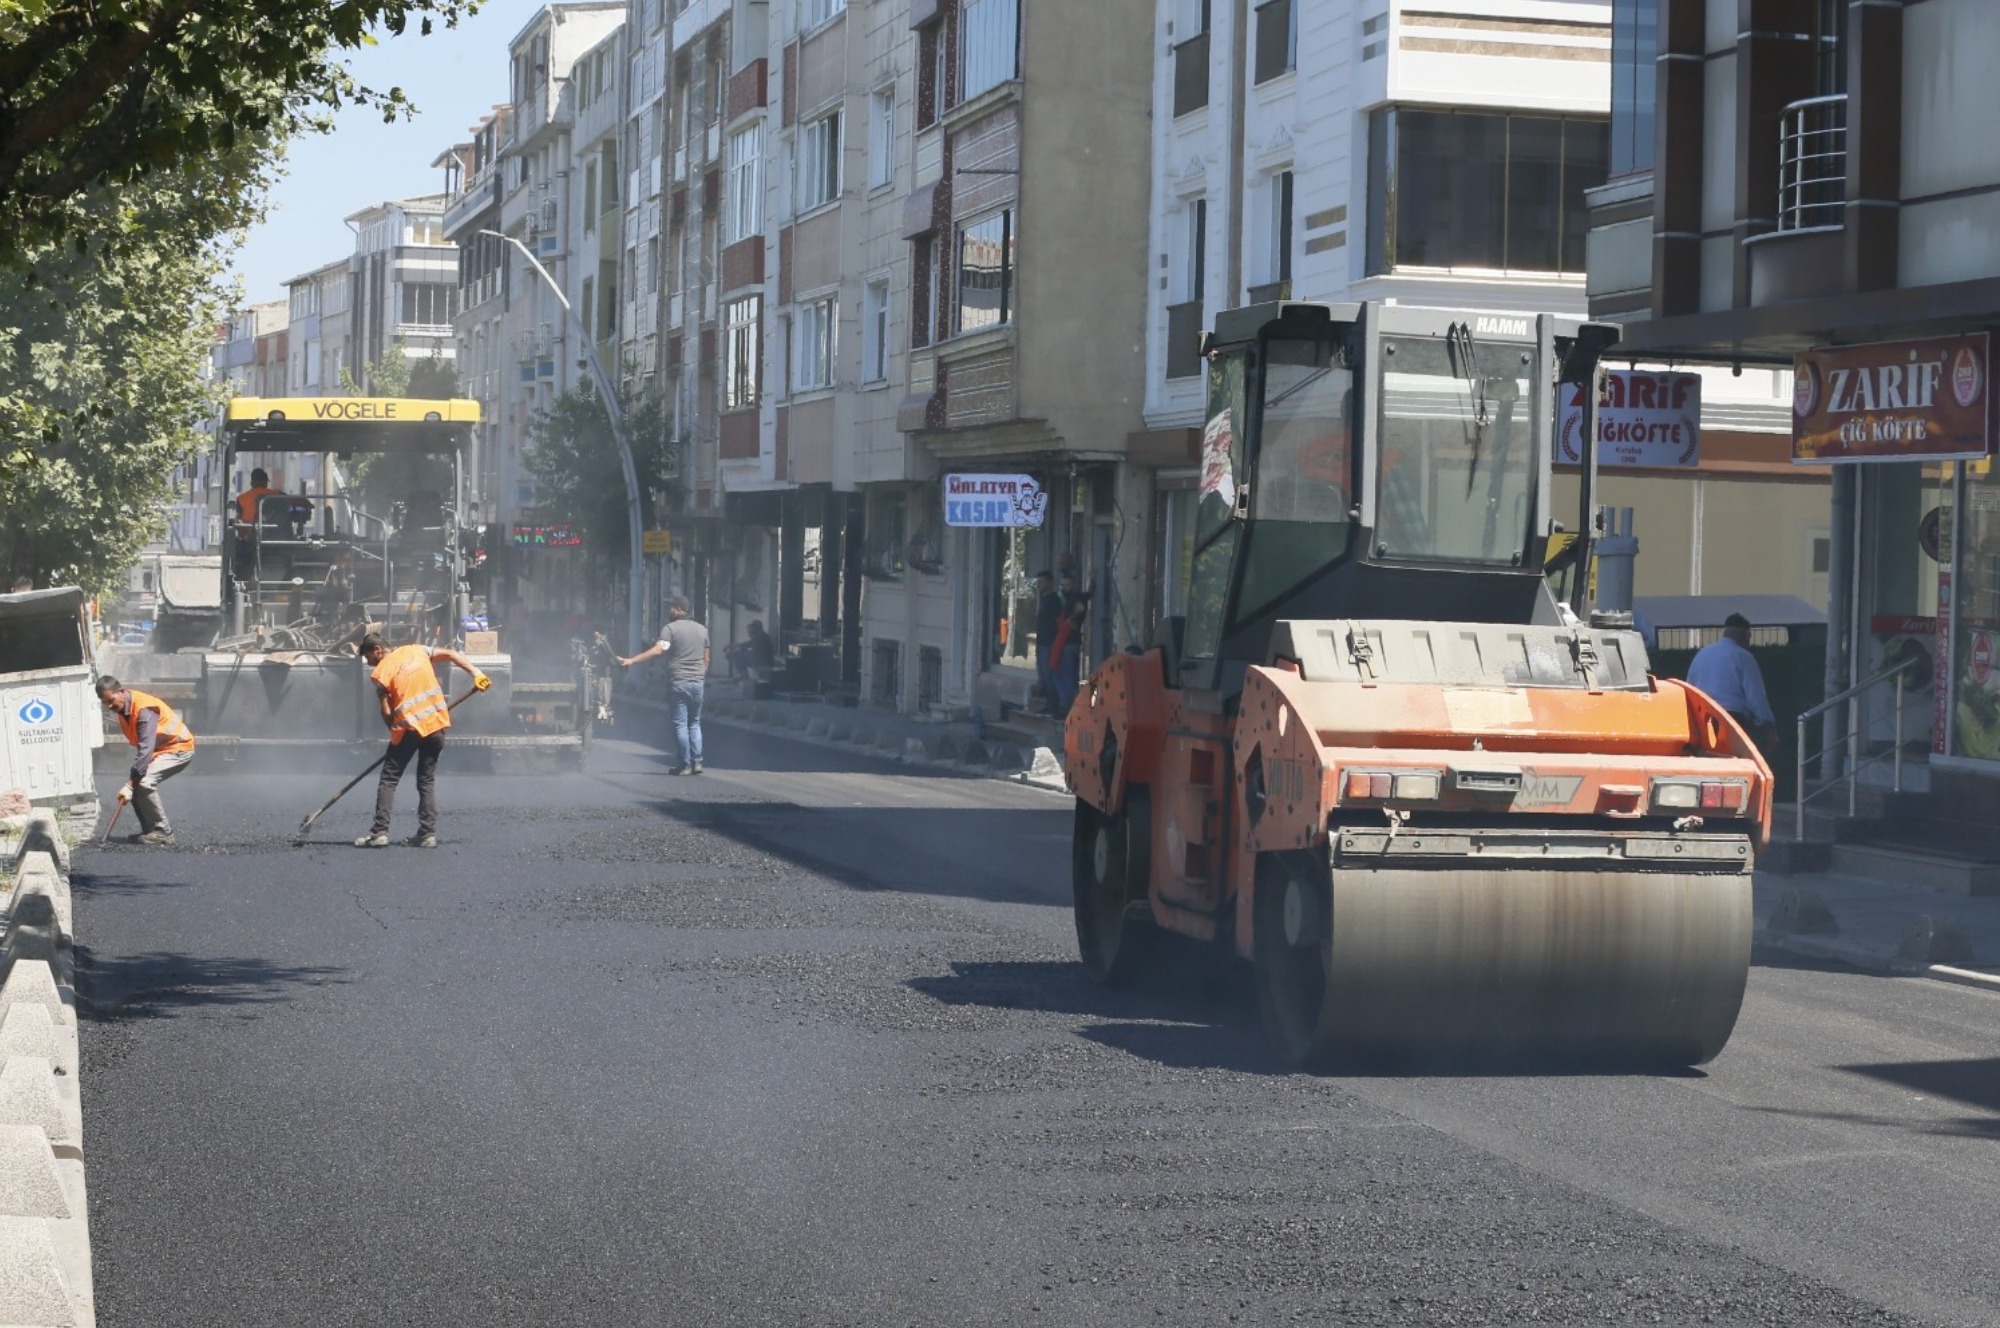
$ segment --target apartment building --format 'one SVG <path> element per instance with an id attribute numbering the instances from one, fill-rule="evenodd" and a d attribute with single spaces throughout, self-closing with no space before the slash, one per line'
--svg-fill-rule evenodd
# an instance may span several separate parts
<path id="1" fill-rule="evenodd" d="M 1593 307 L 1626 322 L 1625 346 L 1644 358 L 1791 371 L 1789 460 L 1830 470 L 1828 694 L 1859 685 L 1870 704 L 1869 742 L 1885 748 L 1894 730 L 1893 687 L 1868 682 L 1899 663 L 1908 689 L 1904 731 L 1924 734 L 1905 780 L 1933 790 L 1929 802 L 1899 819 L 1929 854 L 1960 840 L 1991 862 L 2000 852 L 1985 824 L 2000 766 L 2000 675 L 1990 666 L 2000 635 L 2000 477 L 1994 476 L 1990 329 L 2000 318 L 2000 171 L 1987 140 L 2000 89 L 1981 61 L 2000 36 L 2000 8 L 1975 0 L 1851 4 L 1830 0 L 1616 0 L 1618 20 L 1632 29 L 1632 69 L 1612 122 L 1634 165 L 1614 196 L 1600 197 L 1591 244 Z"/>
<path id="2" fill-rule="evenodd" d="M 663 150 L 667 164 L 666 360 L 689 457 L 690 583 L 705 592 L 711 629 L 725 642 L 761 618 L 797 660 L 795 676 L 901 709 L 1025 702 L 1034 679 L 1031 575 L 1070 552 L 1110 607 L 1136 593 L 1137 577 L 1125 578 L 1126 441 L 1138 425 L 1148 101 L 1143 47 L 1129 39 L 1151 14 L 1146 0 L 1075 6 L 980 0 L 887 4 L 816 0 L 693 0 L 674 16 Z M 1036 526 L 951 526 L 944 497 L 949 475 L 1026 476 L 1043 498 Z"/>
<path id="3" fill-rule="evenodd" d="M 446 205 L 440 221 L 446 240 L 456 246 L 458 258 L 453 314 L 460 393 L 481 403 L 481 418 L 476 440 L 476 454 L 467 465 L 469 499 L 494 519 L 510 519 L 515 508 L 501 503 L 500 459 L 517 454 L 501 440 L 506 420 L 501 393 L 516 369 L 505 321 L 512 265 L 499 233 L 502 191 L 502 153 L 506 144 L 511 107 L 503 104 L 481 119 L 470 139 L 443 152 L 433 164 L 443 171 Z"/>
<path id="4" fill-rule="evenodd" d="M 305 396 L 332 395 L 342 392 L 343 375 L 347 372 L 348 301 L 350 293 L 349 260 L 343 257 L 288 281 L 290 385 L 295 394 Z"/>
<path id="5" fill-rule="evenodd" d="M 373 390 L 372 367 L 396 352 L 416 361 L 435 357 L 451 363 L 456 355 L 452 313 L 458 266 L 457 249 L 444 238 L 442 194 L 377 203 L 347 216 L 346 221 L 355 234 L 355 248 L 349 263 L 344 365 L 350 378 L 365 390 Z"/>

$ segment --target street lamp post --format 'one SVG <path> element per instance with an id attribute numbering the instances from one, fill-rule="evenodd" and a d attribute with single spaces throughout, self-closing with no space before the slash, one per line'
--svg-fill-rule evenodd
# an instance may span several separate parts
<path id="1" fill-rule="evenodd" d="M 498 231 L 481 229 L 478 234 L 499 239 L 515 248 L 547 285 L 578 332 L 588 370 L 605 409 L 609 426 L 619 451 L 627 497 L 630 556 L 628 575 L 628 649 L 636 651 L 642 647 L 644 566 L 643 559 L 643 525 L 639 484 L 634 459 L 624 428 L 620 406 L 588 328 L 584 326 L 559 284 L 521 241 Z"/>

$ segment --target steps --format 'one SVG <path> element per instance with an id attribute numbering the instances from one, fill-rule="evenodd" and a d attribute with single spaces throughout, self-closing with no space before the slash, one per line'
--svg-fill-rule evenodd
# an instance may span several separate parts
<path id="1" fill-rule="evenodd" d="M 1870 878 L 1901 886 L 1979 896 L 2000 895 L 2000 862 L 1921 850 L 1906 845 L 1865 842 L 1840 842 L 1831 846 L 1829 869 L 1833 872 Z"/>

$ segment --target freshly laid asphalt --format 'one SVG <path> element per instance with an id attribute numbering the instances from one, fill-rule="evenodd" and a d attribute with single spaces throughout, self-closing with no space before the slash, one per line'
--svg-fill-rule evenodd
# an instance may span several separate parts
<path id="1" fill-rule="evenodd" d="M 85 1129 L 100 1325 L 951 1324 L 1999 1324 L 2000 994 L 1760 951 L 1737 1036 L 1712 1066 L 1674 1076 L 1592 1072 L 1309 1076 L 1286 1073 L 1266 1055 L 1241 967 L 1196 956 L 1140 991 L 1099 990 L 1076 965 L 1068 904 L 1068 802 L 1042 789 L 938 774 L 715 724 L 706 776 L 677 779 L 643 742 L 598 742 L 582 775 L 525 779 L 443 773 L 443 848 L 358 851 L 366 788 L 324 818 L 325 844 L 292 848 L 292 831 L 341 779 L 193 774 L 167 786 L 181 841 L 175 850 L 86 847 L 75 860 Z"/>

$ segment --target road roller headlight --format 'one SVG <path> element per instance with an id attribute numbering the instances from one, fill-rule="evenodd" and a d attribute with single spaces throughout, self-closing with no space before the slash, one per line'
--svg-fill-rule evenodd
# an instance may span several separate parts
<path id="1" fill-rule="evenodd" d="M 1651 806 L 1655 811 L 1664 812 L 1675 811 L 1740 812 L 1747 798 L 1747 781 L 1739 779 L 1708 780 L 1689 778 L 1655 778 L 1651 787 Z"/>
<path id="2" fill-rule="evenodd" d="M 1433 801 L 1440 798 L 1443 780 L 1442 773 L 1437 771 L 1372 771 L 1350 770 L 1344 773 L 1343 802 L 1384 801 Z"/>

